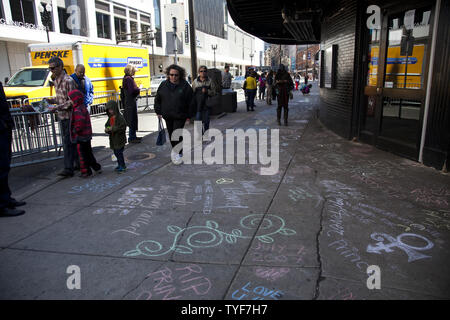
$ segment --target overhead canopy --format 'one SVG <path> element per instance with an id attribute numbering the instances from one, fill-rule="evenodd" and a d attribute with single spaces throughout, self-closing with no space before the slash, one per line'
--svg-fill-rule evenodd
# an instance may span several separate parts
<path id="1" fill-rule="evenodd" d="M 328 0 L 263 0 L 227 0 L 228 11 L 234 22 L 243 30 L 259 38 L 268 43 L 277 44 L 295 45 L 320 43 L 320 36 L 321 32 L 320 27 L 324 15 L 334 10 L 338 1 Z"/>

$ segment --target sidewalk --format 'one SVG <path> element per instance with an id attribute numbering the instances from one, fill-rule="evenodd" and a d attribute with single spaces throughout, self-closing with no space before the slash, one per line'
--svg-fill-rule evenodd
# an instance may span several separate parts
<path id="1" fill-rule="evenodd" d="M 0 219 L 0 299 L 212 299 L 242 300 L 253 299 L 279 300 L 320 299 L 331 300 L 365 299 L 450 299 L 449 251 L 447 246 L 450 239 L 450 176 L 364 144 L 347 141 L 325 129 L 315 117 L 319 97 L 316 85 L 307 97 L 296 91 L 291 101 L 288 127 L 276 125 L 276 104 L 269 106 L 257 99 L 256 112 L 247 112 L 243 102 L 239 103 L 238 112 L 211 120 L 211 126 L 222 131 L 231 128 L 280 129 L 280 171 L 272 176 L 261 175 L 261 165 L 172 165 L 169 144 L 156 147 L 155 114 L 139 114 L 145 137 L 142 143 L 128 146 L 125 151 L 129 170 L 121 176 L 113 172 L 115 162 L 111 161 L 111 151 L 98 142 L 95 155 L 104 168 L 103 173 L 87 180 L 79 178 L 60 179 L 54 177 L 62 161 L 12 169 L 10 182 L 14 197 L 27 200 L 26 215 Z M 368 290 L 366 268 L 373 265 L 380 267 L 381 289 Z M 81 289 L 69 290 L 66 285 L 69 275 L 66 271 L 72 264 L 80 267 Z"/>

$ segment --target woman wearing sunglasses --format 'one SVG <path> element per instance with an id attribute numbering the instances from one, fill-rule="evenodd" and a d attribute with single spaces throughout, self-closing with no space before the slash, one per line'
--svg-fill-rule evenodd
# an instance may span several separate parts
<path id="1" fill-rule="evenodd" d="M 172 133 L 177 129 L 183 128 L 187 119 L 190 118 L 191 113 L 189 108 L 192 100 L 193 92 L 191 87 L 185 79 L 186 75 L 185 69 L 177 65 L 172 64 L 166 70 L 167 79 L 160 84 L 156 94 L 154 107 L 159 119 L 163 118 L 165 120 L 171 143 L 173 149 L 177 144 L 182 143 L 182 135 L 178 141 L 172 141 Z M 179 153 L 172 152 L 171 157 L 174 164 L 181 164 L 182 160 L 182 149 L 180 149 Z"/>

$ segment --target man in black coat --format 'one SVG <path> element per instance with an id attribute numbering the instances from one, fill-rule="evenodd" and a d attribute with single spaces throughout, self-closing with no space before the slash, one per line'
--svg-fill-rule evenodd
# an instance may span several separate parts
<path id="1" fill-rule="evenodd" d="M 8 182 L 8 177 L 10 169 L 12 134 L 13 122 L 6 99 L 2 84 L 0 82 L 0 216 L 6 217 L 9 216 L 17 216 L 25 213 L 26 212 L 15 208 L 26 204 L 22 201 L 18 201 L 11 197 L 11 193 Z"/>

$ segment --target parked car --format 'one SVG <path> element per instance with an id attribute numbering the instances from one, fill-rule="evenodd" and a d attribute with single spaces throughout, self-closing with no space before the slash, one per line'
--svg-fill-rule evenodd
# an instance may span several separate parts
<path id="1" fill-rule="evenodd" d="M 151 77 L 151 86 L 150 84 L 151 92 L 151 96 L 156 96 L 157 90 L 159 86 L 161 83 L 162 82 L 167 79 L 166 75 L 164 74 L 158 74 L 160 75 L 155 75 Z"/>
<path id="2" fill-rule="evenodd" d="M 244 81 L 245 81 L 245 77 L 243 76 L 238 76 L 233 79 L 231 84 L 231 88 L 236 90 L 241 89 L 242 89 Z"/>

